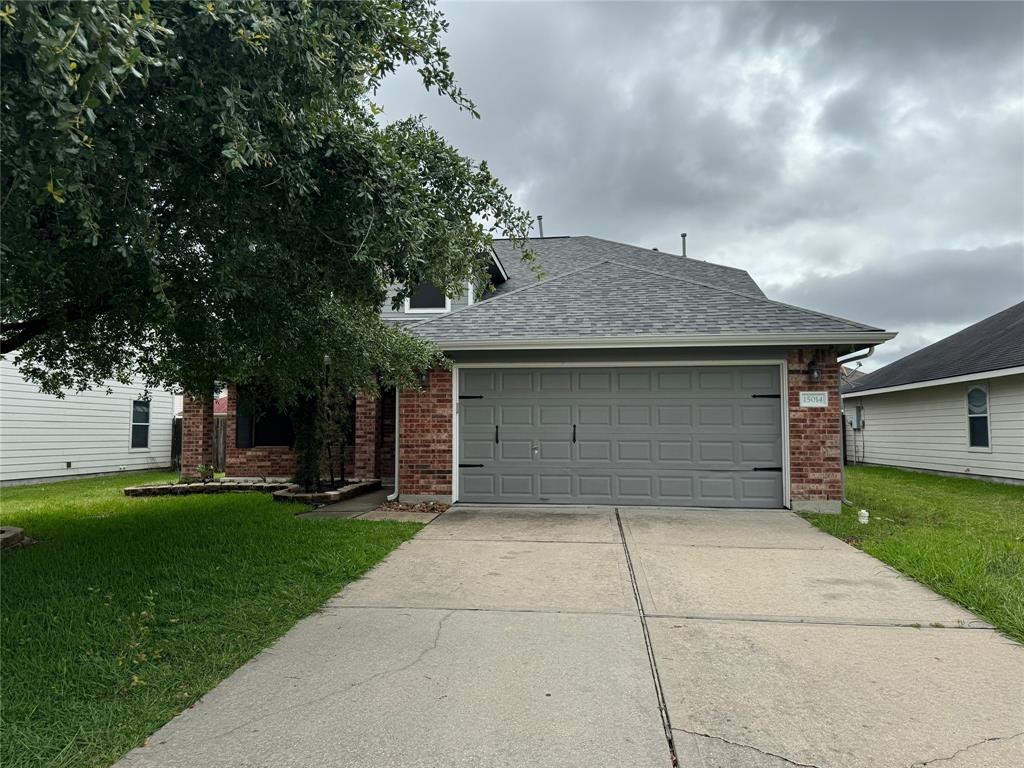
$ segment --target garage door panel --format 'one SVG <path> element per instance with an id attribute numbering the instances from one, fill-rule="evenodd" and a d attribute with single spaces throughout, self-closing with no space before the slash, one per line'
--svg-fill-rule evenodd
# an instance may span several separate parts
<path id="1" fill-rule="evenodd" d="M 690 462 L 692 459 L 692 442 L 688 440 L 684 441 L 667 441 L 663 440 L 658 442 L 659 448 L 659 459 L 664 462 Z"/>
<path id="2" fill-rule="evenodd" d="M 736 423 L 736 419 L 733 405 L 708 405 L 704 404 L 697 407 L 697 424 L 701 427 L 711 427 L 715 428 L 730 427 Z"/>
<path id="3" fill-rule="evenodd" d="M 501 461 L 533 461 L 533 445 L 532 441 L 524 440 L 512 440 L 504 439 L 498 444 L 499 448 L 499 456 Z"/>
<path id="4" fill-rule="evenodd" d="M 621 440 L 617 442 L 617 457 L 619 461 L 632 462 L 638 462 L 650 463 L 652 455 L 651 445 L 650 441 Z"/>
<path id="5" fill-rule="evenodd" d="M 651 406 L 645 405 L 625 405 L 623 406 L 617 406 L 615 410 L 615 424 L 622 426 L 651 426 Z"/>
<path id="6" fill-rule="evenodd" d="M 511 404 L 501 406 L 499 410 L 500 418 L 500 424 L 503 426 L 531 426 L 534 422 L 534 407 L 529 404 Z"/>
<path id="7" fill-rule="evenodd" d="M 491 440 L 467 440 L 462 441 L 462 447 L 460 455 L 467 461 L 480 460 L 485 460 L 492 461 L 496 458 L 495 453 L 496 444 Z"/>
<path id="8" fill-rule="evenodd" d="M 653 367 L 644 368 L 470 369 L 460 375 L 460 448 L 460 500 L 474 502 L 538 502 L 776 507 L 782 505 L 782 449 L 780 384 L 778 366 Z"/>
<path id="9" fill-rule="evenodd" d="M 598 441 L 587 440 L 578 442 L 578 457 L 581 462 L 610 462 L 612 455 L 612 443 L 610 440 Z"/>
<path id="10" fill-rule="evenodd" d="M 554 461 L 569 462 L 572 458 L 572 444 L 567 440 L 564 439 L 560 440 L 538 440 L 538 458 L 542 461 Z"/>
<path id="11" fill-rule="evenodd" d="M 573 478 L 571 474 L 541 474 L 539 477 L 539 487 L 540 495 L 547 498 L 562 497 L 569 499 L 573 498 Z"/>

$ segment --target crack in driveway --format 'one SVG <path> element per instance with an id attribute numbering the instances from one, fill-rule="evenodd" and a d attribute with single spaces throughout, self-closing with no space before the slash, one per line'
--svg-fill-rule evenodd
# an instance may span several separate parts
<path id="1" fill-rule="evenodd" d="M 802 768 L 821 768 L 820 765 L 799 762 L 778 754 L 767 751 L 752 745 L 738 742 L 719 736 L 702 732 L 689 730 L 673 726 L 673 730 L 693 736 L 719 741 L 729 745 L 751 750 L 763 755 L 781 760 L 788 764 Z"/>
<path id="2" fill-rule="evenodd" d="M 215 738 L 219 739 L 224 738 L 242 729 L 264 720 L 284 713 L 302 709 L 310 706 L 328 701 L 333 698 L 374 681 L 382 679 L 404 672 L 421 662 L 428 653 L 437 649 L 443 627 L 447 621 L 456 611 L 448 610 L 438 621 L 432 641 L 413 659 L 405 664 L 393 669 L 386 669 L 346 685 L 339 690 L 333 690 L 326 694 L 299 702 L 280 709 L 253 717 L 219 734 Z"/>
<path id="3" fill-rule="evenodd" d="M 913 763 L 910 768 L 922 768 L 935 763 L 953 760 L 960 755 L 966 752 L 988 743 L 1015 739 L 1024 736 L 1024 730 L 1013 735 L 990 737 L 968 745 L 956 751 L 950 755 Z"/>

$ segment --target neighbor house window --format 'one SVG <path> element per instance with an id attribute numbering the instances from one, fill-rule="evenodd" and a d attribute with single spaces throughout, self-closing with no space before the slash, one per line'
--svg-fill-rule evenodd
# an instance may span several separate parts
<path id="1" fill-rule="evenodd" d="M 430 283 L 419 283 L 413 290 L 412 294 L 405 300 L 405 311 L 414 313 L 419 312 L 445 312 L 450 310 L 451 302 L 441 289 Z"/>
<path id="2" fill-rule="evenodd" d="M 132 404 L 131 419 L 131 448 L 149 448 L 150 401 L 133 400 Z"/>
<path id="3" fill-rule="evenodd" d="M 988 401 L 988 391 L 985 385 L 970 386 L 967 392 L 967 404 L 969 443 L 970 447 L 979 448 L 986 448 L 990 447 L 989 434 Z"/>

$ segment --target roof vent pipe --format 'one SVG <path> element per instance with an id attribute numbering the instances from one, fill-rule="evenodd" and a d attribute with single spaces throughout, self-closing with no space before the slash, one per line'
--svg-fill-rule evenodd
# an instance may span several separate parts
<path id="1" fill-rule="evenodd" d="M 539 231 L 539 237 L 544 239 L 543 222 L 543 216 L 538 214 L 537 220 Z"/>
<path id="2" fill-rule="evenodd" d="M 681 233 L 682 247 L 682 256 L 685 258 L 687 255 L 686 243 L 687 233 L 683 232 L 685 233 Z"/>

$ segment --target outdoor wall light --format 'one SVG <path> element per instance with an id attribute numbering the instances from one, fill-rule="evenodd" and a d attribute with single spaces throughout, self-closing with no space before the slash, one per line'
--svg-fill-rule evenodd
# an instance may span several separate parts
<path id="1" fill-rule="evenodd" d="M 426 388 L 428 384 L 429 380 L 429 373 L 426 371 L 422 371 L 417 373 L 417 378 L 419 383 L 422 388 Z"/>
<path id="2" fill-rule="evenodd" d="M 806 371 L 809 381 L 813 383 L 820 382 L 822 373 L 821 370 L 813 359 L 808 365 Z"/>

